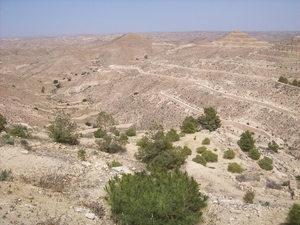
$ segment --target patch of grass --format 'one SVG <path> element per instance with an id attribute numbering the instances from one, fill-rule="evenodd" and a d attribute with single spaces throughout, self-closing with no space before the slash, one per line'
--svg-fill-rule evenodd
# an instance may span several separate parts
<path id="1" fill-rule="evenodd" d="M 286 181 L 282 183 L 282 186 L 289 186 L 290 185 L 290 181 Z"/>
<path id="2" fill-rule="evenodd" d="M 45 175 L 41 177 L 37 183 L 34 185 L 43 188 L 50 189 L 54 191 L 55 192 L 63 192 L 64 189 L 69 185 L 70 179 L 68 176 L 64 175 L 52 174 L 48 174 L 50 175 Z"/>
<path id="3" fill-rule="evenodd" d="M 86 151 L 82 149 L 80 149 L 77 153 L 79 159 L 83 161 L 86 161 L 85 155 L 86 157 Z"/>
<path id="4" fill-rule="evenodd" d="M 114 160 L 113 161 L 109 163 L 108 161 L 107 164 L 107 165 L 109 168 L 122 166 L 123 164 L 121 162 Z"/>
<path id="5" fill-rule="evenodd" d="M 8 170 L 4 169 L 6 170 L 1 170 L 0 177 L 0 181 L 8 181 L 10 178 L 12 174 L 12 173 L 11 169 Z"/>

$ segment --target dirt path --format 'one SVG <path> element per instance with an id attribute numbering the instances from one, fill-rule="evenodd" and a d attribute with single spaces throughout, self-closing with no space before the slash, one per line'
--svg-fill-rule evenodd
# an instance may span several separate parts
<path id="1" fill-rule="evenodd" d="M 241 100 L 269 108 L 292 116 L 300 117 L 300 113 L 296 112 L 286 109 L 282 108 L 263 102 L 256 100 L 243 97 L 232 94 L 226 93 L 215 89 L 206 85 L 205 86 L 201 80 L 199 80 L 188 78 L 181 78 L 173 77 L 165 75 L 149 73 L 144 71 L 138 67 L 132 66 L 130 66 L 110 65 L 109 67 L 112 69 L 124 69 L 126 70 L 131 69 L 135 69 L 139 71 L 139 73 L 144 74 L 161 77 L 165 78 L 170 79 L 178 80 L 182 82 L 190 82 L 201 86 L 217 93 L 219 93 L 225 96 L 228 96 L 233 98 L 237 100 Z M 170 66 L 175 66 L 177 65 L 167 65 Z M 186 67 L 182 67 L 183 68 L 188 68 Z M 179 66 L 176 66 L 178 67 L 182 68 Z"/>

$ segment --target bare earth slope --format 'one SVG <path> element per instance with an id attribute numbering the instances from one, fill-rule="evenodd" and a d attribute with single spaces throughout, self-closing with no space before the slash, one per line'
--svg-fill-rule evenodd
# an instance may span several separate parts
<path id="1" fill-rule="evenodd" d="M 0 217 L 5 216 L 4 224 L 15 223 L 33 224 L 59 217 L 62 224 L 86 224 L 92 221 L 84 215 L 90 212 L 94 201 L 102 202 L 103 209 L 93 223 L 113 224 L 109 217 L 109 210 L 103 201 L 104 193 L 103 188 L 110 176 L 122 173 L 106 167 L 106 163 L 114 159 L 121 160 L 130 172 L 145 168 L 132 157 L 137 150 L 136 140 L 144 134 L 143 130 L 155 123 L 161 124 L 166 128 L 179 128 L 184 118 L 190 115 L 197 117 L 203 113 L 203 108 L 213 106 L 222 119 L 222 127 L 213 133 L 203 131 L 190 135 L 181 138 L 177 145 L 187 145 L 194 151 L 183 168 L 201 184 L 201 190 L 210 196 L 203 224 L 279 224 L 284 222 L 288 211 L 293 202 L 299 202 L 299 184 L 294 177 L 300 175 L 300 87 L 278 82 L 279 76 L 284 76 L 291 82 L 295 79 L 300 80 L 300 45 L 299 32 L 281 33 L 249 33 L 234 31 L 229 33 L 217 32 L 163 33 L 127 34 L 29 39 L 0 39 L 0 113 L 6 117 L 9 125 L 16 123 L 24 123 L 31 127 L 34 138 L 28 141 L 36 152 L 24 152 L 18 139 L 14 147 L 7 145 L 0 147 L 0 170 L 12 168 L 14 181 L 0 183 Z M 111 156 L 97 151 L 92 135 L 93 129 L 84 124 L 88 122 L 95 123 L 96 116 L 101 111 L 110 112 L 123 128 L 134 124 L 140 132 L 138 137 L 131 138 L 126 153 Z M 66 146 L 51 143 L 43 127 L 55 118 L 57 110 L 65 110 L 78 124 L 78 132 L 83 134 L 79 146 Z M 236 142 L 245 130 L 253 131 L 259 151 L 274 160 L 274 171 L 266 172 L 238 148 Z M 212 140 L 211 149 L 217 148 L 219 162 L 204 167 L 191 161 L 205 136 Z M 226 171 L 229 161 L 222 158 L 223 154 L 229 148 L 234 149 L 237 154 L 236 162 L 241 163 L 246 170 L 244 180 Z M 243 204 L 243 195 L 248 188 L 256 192 L 255 205 Z M 295 191 L 295 199 L 291 200 L 287 187 L 270 188 L 270 183 L 281 184 L 289 180 Z M 63 181 L 59 191 L 47 186 L 42 179 L 51 180 L 54 176 Z M 272 154 L 265 150 L 268 143 L 273 140 L 280 145 L 279 154 Z M 82 163 L 76 156 L 79 149 L 87 150 L 87 162 Z"/>

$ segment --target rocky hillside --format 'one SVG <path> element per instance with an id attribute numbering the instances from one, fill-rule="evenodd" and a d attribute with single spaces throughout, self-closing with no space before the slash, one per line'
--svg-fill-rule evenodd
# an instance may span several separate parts
<path id="1" fill-rule="evenodd" d="M 299 184 L 295 177 L 300 175 L 300 105 L 300 87 L 278 82 L 280 76 L 286 77 L 289 81 L 300 80 L 299 47 L 299 36 L 269 34 L 272 39 L 257 33 L 256 38 L 245 32 L 235 31 L 228 33 L 221 32 L 187 33 L 128 34 L 30 39 L 6 39 L 0 41 L 0 113 L 6 117 L 9 125 L 20 123 L 25 124 L 32 130 L 33 138 L 27 140 L 34 151 L 25 151 L 20 139 L 15 139 L 15 146 L 4 145 L 0 147 L 0 170 L 11 169 L 13 173 L 13 180 L 1 182 L 0 213 L 7 223 L 40 224 L 57 220 L 62 224 L 112 224 L 108 207 L 103 199 L 105 194 L 103 188 L 110 177 L 144 169 L 143 165 L 133 157 L 137 150 L 136 141 L 145 134 L 147 128 L 155 123 L 163 125 L 165 129 L 174 128 L 179 129 L 184 118 L 191 115 L 198 118 L 203 112 L 203 108 L 213 106 L 219 113 L 223 125 L 215 132 L 202 131 L 192 135 L 186 135 L 176 144 L 181 146 L 188 145 L 193 151 L 183 168 L 201 184 L 201 190 L 210 197 L 203 224 L 277 224 L 284 223 L 288 210 L 294 202 L 299 202 Z M 93 130 L 86 122 L 93 124 L 100 110 L 112 114 L 122 128 L 133 125 L 139 130 L 138 137 L 131 137 L 125 153 L 110 155 L 99 151 L 92 134 Z M 53 120 L 60 109 L 68 113 L 78 126 L 78 133 L 83 133 L 78 146 L 59 145 L 51 142 L 47 135 L 46 126 Z M 237 146 L 237 141 L 242 133 L 247 130 L 252 131 L 259 151 L 274 160 L 274 170 L 270 172 L 264 171 Z M 205 136 L 211 139 L 210 149 L 217 149 L 219 161 L 204 167 L 191 161 Z M 235 160 L 245 168 L 244 176 L 240 177 L 226 171 L 229 161 L 222 158 L 223 154 L 229 148 L 233 148 L 237 155 Z M 255 190 L 256 197 L 253 205 L 245 204 L 242 197 L 247 189 Z M 266 150 L 268 143 L 274 139 L 281 149 L 277 155 Z M 123 162 L 124 168 L 108 168 L 106 163 L 115 159 Z M 295 191 L 295 199 L 291 201 L 288 187 L 281 185 L 288 180 Z M 83 148 L 86 152 L 87 161 L 81 162 L 76 153 Z"/>

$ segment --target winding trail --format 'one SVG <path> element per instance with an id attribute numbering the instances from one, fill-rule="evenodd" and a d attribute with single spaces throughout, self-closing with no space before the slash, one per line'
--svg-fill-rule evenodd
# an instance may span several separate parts
<path id="1" fill-rule="evenodd" d="M 222 96 L 226 96 L 236 99 L 234 100 L 239 100 L 248 102 L 262 106 L 271 109 L 287 114 L 291 116 L 296 116 L 294 117 L 300 118 L 300 113 L 286 109 L 263 102 L 256 100 L 243 97 L 232 94 L 226 93 L 222 91 L 217 90 L 204 84 L 203 85 L 203 81 L 197 79 L 185 78 L 181 78 L 164 75 L 151 73 L 143 71 L 141 68 L 133 66 L 110 65 L 109 67 L 112 69 L 123 69 L 128 70 L 137 69 L 140 74 L 144 74 L 161 77 L 169 79 L 177 80 L 183 82 L 188 82 L 193 83 L 217 93 L 224 95 Z M 182 68 L 186 68 L 188 67 L 184 67 L 178 66 L 176 66 Z M 238 75 L 234 73 L 233 73 L 231 74 Z M 168 66 L 172 66 L 174 65 L 170 65 Z M 191 69 L 192 68 L 188 68 L 189 69 Z"/>

